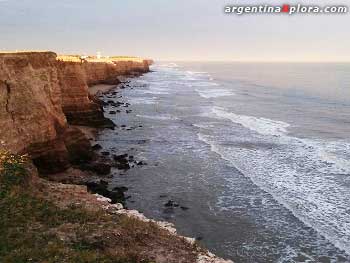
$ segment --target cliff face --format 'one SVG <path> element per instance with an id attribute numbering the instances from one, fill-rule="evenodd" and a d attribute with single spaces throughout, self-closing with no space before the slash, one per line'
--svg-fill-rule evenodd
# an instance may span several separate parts
<path id="1" fill-rule="evenodd" d="M 62 109 L 67 119 L 70 124 L 80 125 L 98 127 L 113 128 L 114 124 L 109 120 L 104 118 L 102 109 L 90 96 L 88 90 L 87 79 L 85 71 L 81 63 L 73 62 L 58 61 L 57 64 L 62 95 Z"/>
<path id="2" fill-rule="evenodd" d="M 67 119 L 70 124 L 83 125 L 98 127 L 113 128 L 113 123 L 103 117 L 103 113 L 101 108 L 89 94 L 88 87 L 97 84 L 107 84 L 116 85 L 120 83 L 118 77 L 123 75 L 138 74 L 148 72 L 151 61 L 138 59 L 133 61 L 119 61 L 111 59 L 96 60 L 88 60 L 83 62 L 79 61 L 75 61 L 70 57 L 63 56 L 58 58 L 59 77 L 62 91 L 62 107 Z"/>
<path id="3" fill-rule="evenodd" d="M 0 54 L 0 139 L 5 142 L 5 147 L 16 153 L 19 152 L 30 152 L 33 159 L 41 159 L 44 153 L 48 156 L 57 156 L 55 160 L 61 167 L 67 167 L 66 156 L 66 152 L 64 144 L 59 138 L 63 135 L 67 127 L 66 119 L 61 106 L 61 92 L 56 65 L 56 55 L 51 52 L 43 52 L 39 53 Z"/>
<path id="4" fill-rule="evenodd" d="M 0 140 L 6 144 L 1 146 L 15 153 L 29 153 L 34 162 L 43 173 L 58 172 L 69 167 L 74 154 L 81 154 L 84 158 L 89 158 L 89 145 L 88 141 L 80 130 L 68 125 L 75 124 L 97 127 L 113 127 L 113 123 L 103 117 L 103 110 L 90 96 L 88 90 L 88 84 L 99 83 L 113 79 L 117 82 L 117 76 L 133 71 L 137 71 L 141 68 L 138 63 L 134 70 L 132 64 L 123 62 L 119 66 L 113 63 L 100 63 L 59 61 L 56 54 L 52 52 L 23 52 L 19 53 L 0 53 Z"/>

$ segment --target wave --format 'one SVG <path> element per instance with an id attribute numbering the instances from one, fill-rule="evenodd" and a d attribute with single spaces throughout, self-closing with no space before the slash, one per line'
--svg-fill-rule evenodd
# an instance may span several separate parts
<path id="1" fill-rule="evenodd" d="M 220 86 L 220 85 L 214 82 L 204 81 L 195 81 L 197 82 L 192 82 L 188 83 L 188 86 L 191 87 L 205 87 Z"/>
<path id="2" fill-rule="evenodd" d="M 191 75 L 189 76 L 203 77 L 209 78 L 210 76 L 211 75 L 207 72 L 191 71 L 186 71 L 186 74 Z"/>
<path id="3" fill-rule="evenodd" d="M 217 125 L 202 123 L 195 125 L 201 131 L 197 134 L 199 139 L 210 146 L 212 151 L 216 153 L 223 159 L 227 161 L 260 188 L 269 193 L 277 201 L 289 210 L 301 221 L 306 225 L 314 229 L 337 247 L 350 255 L 350 213 L 349 206 L 350 194 L 347 187 L 350 175 L 350 141 L 330 141 L 311 139 L 302 139 L 289 136 L 286 129 L 289 125 L 283 122 L 249 116 L 237 115 L 216 107 L 213 112 L 221 119 L 228 119 L 235 123 L 239 123 L 244 127 L 257 133 L 244 133 L 238 138 L 228 132 L 223 131 L 217 132 Z M 270 147 L 263 146 L 269 143 Z"/>
<path id="4" fill-rule="evenodd" d="M 207 72 L 193 71 L 187 71 L 185 72 L 191 75 L 193 75 L 200 74 L 198 75 L 209 74 Z"/>
<path id="5" fill-rule="evenodd" d="M 200 96 L 207 99 L 212 98 L 214 98 L 226 96 L 232 96 L 236 94 L 231 91 L 223 89 L 217 89 L 213 88 L 215 89 L 195 89 L 196 92 L 199 93 Z"/>
<path id="6" fill-rule="evenodd" d="M 175 63 L 166 63 L 164 64 L 159 64 L 159 67 L 170 68 L 179 68 L 179 65 Z"/>
<path id="7" fill-rule="evenodd" d="M 138 117 L 150 119 L 157 120 L 176 120 L 179 118 L 169 115 L 159 115 L 157 116 L 153 115 L 155 116 L 147 115 L 135 115 Z"/>
<path id="8" fill-rule="evenodd" d="M 131 97 L 133 98 L 129 98 L 129 102 L 132 104 L 155 104 L 157 103 L 157 99 L 159 98 L 155 97 Z"/>
<path id="9" fill-rule="evenodd" d="M 222 119 L 228 119 L 235 123 L 241 124 L 243 126 L 262 135 L 267 135 L 280 136 L 288 133 L 287 128 L 291 125 L 285 122 L 273 120 L 265 118 L 260 118 L 251 116 L 241 115 L 226 111 L 224 108 L 218 107 L 213 107 L 212 112 L 217 116 Z"/>

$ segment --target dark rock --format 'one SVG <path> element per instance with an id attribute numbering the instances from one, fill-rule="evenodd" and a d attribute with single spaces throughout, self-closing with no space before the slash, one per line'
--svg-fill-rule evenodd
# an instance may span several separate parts
<path id="1" fill-rule="evenodd" d="M 68 151 L 68 155 L 70 163 L 73 164 L 79 164 L 90 161 L 95 157 L 95 153 L 94 153 L 89 140 L 81 130 L 75 127 L 69 127 L 65 132 L 63 136 L 64 142 Z"/>
<path id="2" fill-rule="evenodd" d="M 122 128 L 125 128 L 127 126 L 125 125 L 121 125 Z"/>
<path id="3" fill-rule="evenodd" d="M 138 163 L 137 161 L 137 165 L 142 166 L 143 165 L 147 165 L 147 163 L 143 161 L 139 161 Z"/>
<path id="4" fill-rule="evenodd" d="M 188 207 L 184 206 L 180 206 L 181 209 L 185 211 L 189 209 Z"/>
<path id="5" fill-rule="evenodd" d="M 77 103 L 70 105 L 64 105 L 63 110 L 66 116 L 68 123 L 74 125 L 79 125 L 92 127 L 97 128 L 111 128 L 111 129 L 115 126 L 112 121 L 104 117 L 103 112 L 103 108 L 107 103 L 95 96 L 89 96 L 91 103 L 87 104 L 81 104 Z"/>
<path id="6" fill-rule="evenodd" d="M 102 146 L 98 144 L 96 144 L 92 146 L 93 151 L 94 150 L 98 150 L 102 149 Z"/>
<path id="7" fill-rule="evenodd" d="M 91 171 L 99 175 L 108 175 L 111 171 L 111 165 L 103 162 L 91 162 L 93 163 L 84 164 L 79 167 L 83 170 L 86 170 Z"/>
<path id="8" fill-rule="evenodd" d="M 162 198 L 166 198 L 168 196 L 166 194 L 162 194 L 158 197 Z"/>
<path id="9" fill-rule="evenodd" d="M 116 163 L 115 165 L 117 169 L 122 170 L 126 170 L 130 169 L 130 167 L 129 163 Z"/>
<path id="10" fill-rule="evenodd" d="M 25 152 L 29 153 L 30 157 L 37 168 L 40 174 L 51 174 L 60 173 L 68 169 L 73 165 L 78 165 L 78 164 L 91 161 L 95 156 L 89 140 L 81 131 L 81 130 L 75 127 L 68 127 L 67 129 L 57 130 L 58 134 L 58 138 L 54 140 L 40 143 L 35 143 L 26 148 Z"/>
<path id="11" fill-rule="evenodd" d="M 114 186 L 113 191 L 120 191 L 124 192 L 128 191 L 128 188 L 124 186 L 120 186 L 122 187 L 115 187 Z"/>
<path id="12" fill-rule="evenodd" d="M 101 152 L 101 154 L 105 156 L 109 156 L 110 154 L 110 152 Z"/>
<path id="13" fill-rule="evenodd" d="M 123 160 L 128 161 L 126 159 L 128 156 L 128 154 L 124 154 L 120 155 L 113 155 L 113 159 L 116 161 L 120 161 Z"/>
<path id="14" fill-rule="evenodd" d="M 178 207 L 179 205 L 179 204 L 172 200 L 170 200 L 165 204 L 163 205 L 166 207 Z"/>
<path id="15" fill-rule="evenodd" d="M 108 182 L 104 181 L 105 180 L 101 180 L 99 181 L 95 181 L 87 182 L 86 185 L 89 191 L 95 193 L 99 194 L 112 200 L 111 203 L 121 203 L 125 204 L 125 200 L 126 200 L 124 193 L 129 189 L 125 187 L 116 187 L 112 190 L 108 190 Z"/>
<path id="16" fill-rule="evenodd" d="M 116 111 L 109 111 L 109 114 L 116 114 Z"/>
<path id="17" fill-rule="evenodd" d="M 69 159 L 69 155 L 66 147 L 65 146 L 63 141 L 59 140 L 47 141 L 49 142 L 41 143 L 31 144 L 26 151 L 30 153 L 30 157 L 37 168 L 40 174 L 51 174 L 58 173 L 62 172 L 66 170 L 70 167 Z"/>
<path id="18" fill-rule="evenodd" d="M 115 162 L 114 166 L 120 170 L 126 170 L 130 169 L 130 166 L 127 158 L 128 156 L 128 154 L 124 154 L 120 155 L 114 155 L 113 158 Z"/>

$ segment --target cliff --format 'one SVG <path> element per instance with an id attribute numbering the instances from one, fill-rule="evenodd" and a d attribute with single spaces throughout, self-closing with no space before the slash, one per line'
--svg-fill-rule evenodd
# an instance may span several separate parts
<path id="1" fill-rule="evenodd" d="M 88 59 L 80 60 L 80 58 L 72 56 L 58 56 L 58 63 L 59 75 L 62 94 L 62 107 L 67 119 L 70 124 L 82 125 L 107 128 L 113 128 L 113 123 L 103 117 L 103 113 L 101 108 L 94 98 L 92 98 L 88 91 L 88 87 L 97 84 L 107 84 L 116 85 L 120 83 L 119 78 L 121 76 L 138 74 L 148 72 L 151 61 L 139 59 L 128 60 L 108 59 Z"/>
<path id="2" fill-rule="evenodd" d="M 97 127 L 106 127 L 113 128 L 114 124 L 110 120 L 103 118 L 103 109 L 88 92 L 88 85 L 111 81 L 118 82 L 118 76 L 138 72 L 147 72 L 149 63 L 145 61 L 90 61 L 79 62 L 71 60 L 67 57 L 58 59 L 56 54 L 52 52 L 21 52 L 19 53 L 0 53 L 0 139 L 6 144 L 2 146 L 14 153 L 28 153 L 34 162 L 42 173 L 55 173 L 66 169 L 70 166 L 70 162 L 73 158 L 72 153 L 79 154 L 84 158 L 91 159 L 88 141 L 80 130 L 69 125 L 73 124 Z"/>
<path id="3" fill-rule="evenodd" d="M 56 57 L 55 53 L 49 52 L 29 52 L 25 53 L 6 53 L 0 54 L 0 139 L 5 142 L 5 147 L 14 153 L 25 152 L 29 152 L 34 161 L 42 160 L 42 166 L 50 166 L 53 161 L 63 169 L 68 167 L 68 154 L 64 142 L 61 138 L 68 127 L 65 115 L 62 110 L 61 101 L 61 88 L 59 82 L 58 72 L 56 66 Z"/>
<path id="4" fill-rule="evenodd" d="M 88 183 L 81 181 L 86 186 L 67 184 L 63 176 L 88 175 L 77 169 L 67 169 L 75 165 L 96 172 L 107 167 L 108 175 L 111 167 L 103 163 L 100 167 L 93 166 L 97 163 L 89 140 L 75 124 L 94 127 L 113 128 L 114 124 L 103 116 L 103 109 L 96 98 L 89 94 L 89 85 L 100 84 L 119 84 L 119 76 L 133 76 L 147 72 L 152 61 L 133 58 L 86 59 L 81 61 L 77 56 L 58 56 L 52 52 L 23 52 L 19 53 L 0 53 L 0 190 L 1 196 L 0 211 L 7 211 L 0 215 L 0 262 L 17 262 L 22 261 L 45 262 L 49 261 L 70 262 L 84 261 L 89 262 L 102 262 L 215 263 L 232 263 L 216 257 L 196 244 L 195 240 L 177 235 L 171 223 L 149 220 L 137 211 L 124 209 L 122 205 L 102 196 L 88 192 Z M 44 179 L 38 176 L 37 170 L 48 178 Z M 107 184 L 100 179 L 100 187 Z M 30 161 L 23 153 L 28 153 Z"/>

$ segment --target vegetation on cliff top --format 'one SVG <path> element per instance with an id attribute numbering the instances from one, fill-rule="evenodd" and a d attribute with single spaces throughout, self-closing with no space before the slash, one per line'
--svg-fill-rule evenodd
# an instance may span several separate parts
<path id="1" fill-rule="evenodd" d="M 113 262 L 117 263 L 140 262 L 154 262 L 157 254 L 172 254 L 174 260 L 167 260 L 163 262 L 194 262 L 196 255 L 194 249 L 181 240 L 170 236 L 167 232 L 150 223 L 146 223 L 125 216 L 110 214 L 106 212 L 88 210 L 80 206 L 72 204 L 64 208 L 43 197 L 50 193 L 38 194 L 38 186 L 33 187 L 31 175 L 28 171 L 28 165 L 26 156 L 18 156 L 1 151 L 0 157 L 0 262 L 81 262 Z"/>
<path id="2" fill-rule="evenodd" d="M 20 156 L 12 155 L 7 152 L 0 152 L 0 158 L 1 162 L 0 181 L 0 261 L 5 262 L 95 262 L 116 262 L 115 259 L 107 255 L 100 254 L 94 246 L 86 244 L 81 240 L 68 245 L 54 234 L 52 230 L 63 224 L 74 224 L 78 223 L 84 225 L 91 221 L 95 221 L 97 215 L 90 214 L 78 208 L 64 209 L 60 209 L 51 203 L 37 197 L 30 191 L 29 176 L 25 167 L 25 156 Z"/>

